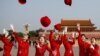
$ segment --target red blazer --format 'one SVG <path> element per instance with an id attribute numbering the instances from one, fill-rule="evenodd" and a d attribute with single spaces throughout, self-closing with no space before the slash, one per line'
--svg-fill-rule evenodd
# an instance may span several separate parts
<path id="1" fill-rule="evenodd" d="M 82 39 L 81 35 L 81 31 L 78 31 L 79 34 L 78 39 L 79 51 L 79 56 L 85 56 L 85 52 L 86 50 L 85 46 L 86 46 L 84 41 Z"/>
<path id="2" fill-rule="evenodd" d="M 95 44 L 94 46 L 93 44 L 94 48 L 95 49 L 90 48 L 91 54 L 90 52 L 91 55 L 89 56 L 100 56 L 98 52 L 99 50 L 99 46 Z"/>
<path id="3" fill-rule="evenodd" d="M 45 53 L 47 49 L 50 53 L 51 51 L 51 50 L 48 46 L 47 44 L 41 45 L 43 44 L 39 44 L 40 46 L 40 48 L 36 46 L 35 49 L 36 47 L 36 51 L 35 56 L 45 56 Z"/>
<path id="4" fill-rule="evenodd" d="M 65 48 L 65 52 L 64 56 L 74 56 L 73 53 L 72 45 L 75 44 L 75 38 L 73 38 L 73 41 L 67 41 L 66 39 L 66 35 L 64 35 L 63 37 L 62 35 L 62 40 Z"/>
<path id="5" fill-rule="evenodd" d="M 10 52 L 11 52 L 13 44 L 13 43 L 8 40 L 7 37 L 2 37 L 1 39 L 4 44 L 4 48 L 3 46 L 4 50 L 3 56 L 11 56 Z"/>
<path id="6" fill-rule="evenodd" d="M 90 44 L 89 43 L 85 43 L 85 56 L 90 56 Z"/>
<path id="7" fill-rule="evenodd" d="M 59 50 L 61 43 L 62 45 L 62 40 L 59 40 L 55 41 L 52 36 L 53 34 L 53 32 L 50 32 L 49 39 L 52 51 L 56 50 L 54 51 L 56 51 L 56 56 L 60 56 L 60 52 Z M 54 56 L 53 52 L 52 54 L 51 52 L 50 56 Z"/>
<path id="8" fill-rule="evenodd" d="M 23 39 L 22 39 L 14 32 L 15 37 L 18 43 L 18 49 L 17 56 L 28 56 L 29 52 L 29 43 L 28 42 L 24 42 Z"/>

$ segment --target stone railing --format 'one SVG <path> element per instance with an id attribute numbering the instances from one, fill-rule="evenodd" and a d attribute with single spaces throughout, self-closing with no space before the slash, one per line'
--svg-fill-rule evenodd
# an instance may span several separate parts
<path id="1" fill-rule="evenodd" d="M 95 37 L 96 38 L 100 39 L 100 32 L 82 32 L 82 34 L 85 34 L 87 38 Z M 67 35 L 69 38 L 72 34 L 72 32 L 68 32 Z M 45 34 L 47 37 L 48 39 L 48 35 L 51 33 L 49 32 L 45 32 Z M 38 33 L 41 35 L 44 33 L 42 32 Z M 62 34 L 62 32 L 59 32 L 59 34 Z M 54 33 L 55 35 L 55 32 Z"/>

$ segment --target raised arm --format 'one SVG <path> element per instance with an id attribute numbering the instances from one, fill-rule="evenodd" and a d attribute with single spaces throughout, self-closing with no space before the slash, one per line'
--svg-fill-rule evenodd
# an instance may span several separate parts
<path id="1" fill-rule="evenodd" d="M 62 43 L 62 37 L 60 35 L 59 45 L 63 44 Z"/>
<path id="2" fill-rule="evenodd" d="M 4 37 L 1 39 L 3 43 L 9 45 L 10 43 L 8 39 L 6 38 L 8 37 Z"/>
<path id="3" fill-rule="evenodd" d="M 98 52 L 99 50 L 99 46 L 97 45 L 94 47 L 92 44 L 90 47 L 90 51 L 94 53 Z"/>
<path id="4" fill-rule="evenodd" d="M 80 24 L 77 24 L 78 36 L 78 41 L 79 45 L 84 45 L 84 41 L 82 39 L 82 35 L 81 37 L 82 34 L 80 28 Z"/>
<path id="5" fill-rule="evenodd" d="M 74 43 L 75 45 L 75 32 L 72 32 L 72 41 L 69 42 L 73 45 Z"/>
<path id="6" fill-rule="evenodd" d="M 53 41 L 53 32 L 51 30 L 50 33 L 49 38 L 50 42 Z"/>
<path id="7" fill-rule="evenodd" d="M 18 42 L 23 41 L 21 38 L 21 36 L 20 38 L 16 32 L 13 32 L 13 33 L 15 37 L 15 38 Z"/>
<path id="8" fill-rule="evenodd" d="M 22 40 L 15 31 L 14 26 L 12 24 L 10 25 L 12 32 L 13 30 L 13 33 L 15 37 L 18 42 L 22 41 Z"/>
<path id="9" fill-rule="evenodd" d="M 65 45 L 66 41 L 66 35 L 64 34 L 61 38 L 62 41 Z"/>
<path id="10" fill-rule="evenodd" d="M 5 35 L 1 36 L 2 43 L 3 42 L 5 44 L 9 44 L 10 43 L 8 39 L 7 40 L 8 32 L 6 29 L 3 29 L 3 34 Z"/>
<path id="11" fill-rule="evenodd" d="M 81 36 L 81 33 L 80 24 L 77 24 L 77 28 L 79 36 Z"/>
<path id="12" fill-rule="evenodd" d="M 66 35 L 67 31 L 67 27 L 66 26 L 62 33 L 62 37 L 60 38 L 62 38 L 62 42 L 64 43 L 68 42 L 66 40 L 67 36 Z"/>
<path id="13" fill-rule="evenodd" d="M 52 52 L 51 48 L 46 44 L 46 48 L 49 52 L 50 54 Z"/>

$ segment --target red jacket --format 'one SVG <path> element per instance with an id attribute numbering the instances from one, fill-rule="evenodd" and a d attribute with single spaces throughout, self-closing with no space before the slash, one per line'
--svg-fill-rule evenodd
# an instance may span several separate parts
<path id="1" fill-rule="evenodd" d="M 15 37 L 18 43 L 18 49 L 17 56 L 28 56 L 29 52 L 29 43 L 24 41 L 22 40 L 24 39 L 22 39 L 14 32 Z"/>
<path id="2" fill-rule="evenodd" d="M 79 56 L 85 56 L 86 49 L 85 46 L 86 46 L 84 41 L 82 40 L 81 31 L 77 31 L 79 32 L 78 40 L 79 50 Z"/>
<path id="3" fill-rule="evenodd" d="M 62 40 L 57 40 L 57 41 L 53 39 L 52 34 L 53 36 L 53 32 L 50 32 L 49 39 L 52 51 L 56 51 L 56 56 L 60 56 L 60 52 L 59 50 L 61 43 L 62 45 Z M 51 52 L 50 56 L 54 56 L 53 52 L 52 54 Z"/>
<path id="4" fill-rule="evenodd" d="M 93 44 L 94 49 L 90 48 L 91 54 L 90 52 L 91 55 L 89 56 L 100 56 L 98 52 L 99 50 L 99 46 L 95 44 L 94 46 Z"/>
<path id="5" fill-rule="evenodd" d="M 66 39 L 66 35 L 64 35 L 63 37 L 62 35 L 62 40 L 65 48 L 65 52 L 64 56 L 74 56 L 73 53 L 72 45 L 75 44 L 75 38 L 73 38 L 73 41 L 67 41 Z"/>
<path id="6" fill-rule="evenodd" d="M 7 37 L 4 37 L 1 39 L 4 44 L 4 51 L 3 56 L 11 56 L 10 52 L 11 52 L 13 44 L 13 43 L 8 40 Z"/>
<path id="7" fill-rule="evenodd" d="M 48 46 L 47 44 L 42 44 L 44 45 L 40 44 L 39 43 L 40 47 L 40 48 L 36 46 L 36 51 L 35 56 L 46 56 L 44 55 L 46 51 L 47 49 L 50 53 L 51 51 L 51 50 Z"/>
<path id="8" fill-rule="evenodd" d="M 85 56 L 90 56 L 90 44 L 89 43 L 85 43 Z"/>

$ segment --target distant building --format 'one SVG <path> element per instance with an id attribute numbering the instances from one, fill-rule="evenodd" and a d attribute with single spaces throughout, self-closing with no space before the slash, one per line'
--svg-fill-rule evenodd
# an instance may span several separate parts
<path id="1" fill-rule="evenodd" d="M 98 27 L 94 27 L 96 26 L 91 22 L 90 18 L 89 20 L 63 20 L 62 18 L 61 23 L 61 27 L 63 30 L 65 26 L 66 27 L 67 25 L 68 29 L 68 32 L 76 32 L 77 30 L 77 26 L 75 25 L 80 24 L 80 26 L 82 33 L 83 33 L 89 38 L 93 37 L 98 38 L 100 38 L 100 30 L 95 29 Z"/>
<path id="2" fill-rule="evenodd" d="M 92 20 L 63 20 L 62 18 L 61 23 L 62 30 L 66 25 L 68 27 L 68 31 L 71 32 L 72 31 L 76 31 L 77 30 L 77 26 L 75 26 L 79 23 L 81 27 L 81 31 L 86 32 L 88 32 L 95 31 L 96 27 L 94 25 L 91 21 Z"/>
<path id="3" fill-rule="evenodd" d="M 71 37 L 72 33 L 73 32 L 77 32 L 77 24 L 80 24 L 80 26 L 82 33 L 86 35 L 87 38 L 96 37 L 94 38 L 100 39 L 100 30 L 95 29 L 98 28 L 92 23 L 90 19 L 88 20 L 63 20 L 62 18 L 61 23 L 61 27 L 63 31 L 64 27 L 66 27 L 67 25 L 68 30 L 67 37 Z M 52 29 L 48 29 L 50 30 L 47 30 L 46 35 L 48 39 L 50 31 L 52 31 L 56 32 L 56 31 Z M 40 32 L 40 35 L 44 33 L 42 32 Z M 62 32 L 59 33 L 62 34 Z"/>

